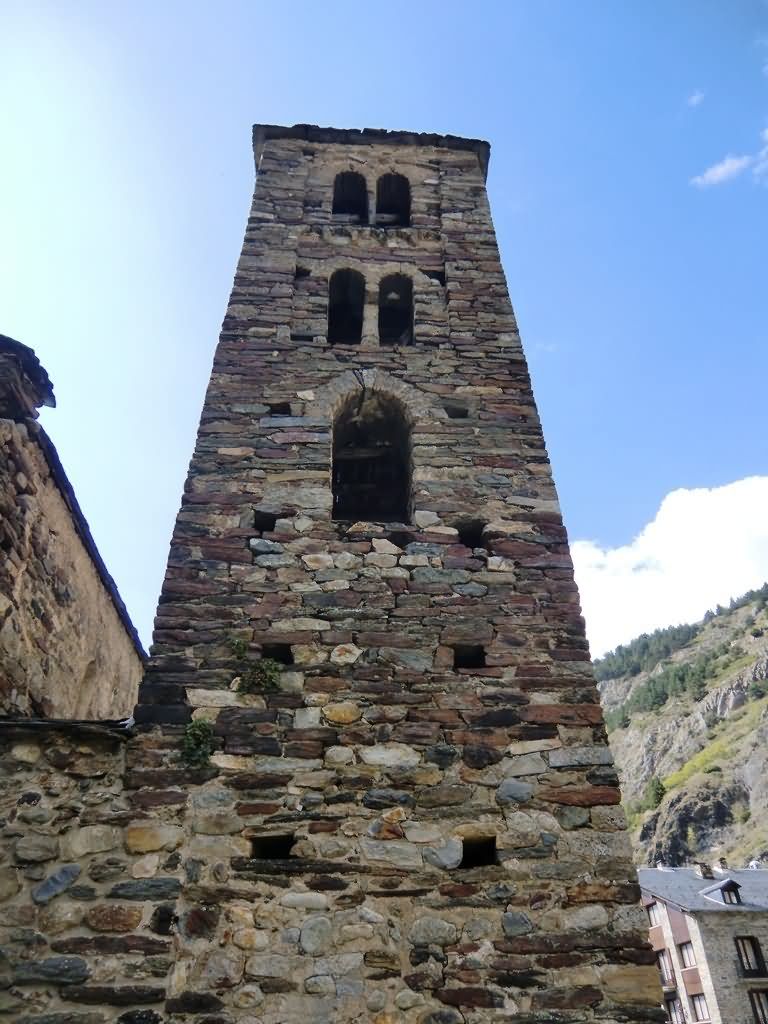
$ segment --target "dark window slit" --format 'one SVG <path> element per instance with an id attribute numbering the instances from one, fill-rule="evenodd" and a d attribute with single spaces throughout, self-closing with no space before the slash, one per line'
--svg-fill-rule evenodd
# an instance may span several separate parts
<path id="1" fill-rule="evenodd" d="M 470 520 L 463 520 L 454 524 L 459 536 L 459 542 L 466 547 L 473 549 L 480 548 L 485 546 L 483 535 L 483 531 L 486 524 L 483 520 L 476 519 Z"/>
<path id="2" fill-rule="evenodd" d="M 289 858 L 296 837 L 292 834 L 284 834 L 280 835 L 265 835 L 251 838 L 251 855 L 253 859 L 266 860 L 280 860 Z"/>
<path id="3" fill-rule="evenodd" d="M 284 665 L 290 665 L 294 664 L 294 660 L 291 645 L 282 643 L 267 643 L 261 645 L 261 655 L 262 659 L 270 659 L 278 662 Z"/>
<path id="4" fill-rule="evenodd" d="M 423 272 L 426 277 L 437 282 L 444 287 L 446 284 L 446 276 L 444 271 L 424 270 Z"/>
<path id="5" fill-rule="evenodd" d="M 277 514 L 254 509 L 254 528 L 261 533 L 273 532 L 278 518 Z"/>
<path id="6" fill-rule="evenodd" d="M 290 403 L 286 401 L 280 402 L 268 402 L 266 403 L 272 416 L 291 416 L 291 408 Z"/>
<path id="7" fill-rule="evenodd" d="M 486 666 L 486 654 L 483 645 L 467 644 L 460 644 L 453 647 L 454 655 L 454 669 L 472 669 L 481 668 Z"/>
<path id="8" fill-rule="evenodd" d="M 498 863 L 496 841 L 496 836 L 488 837 L 466 838 L 463 841 L 463 854 L 459 869 L 466 870 Z"/>
<path id="9" fill-rule="evenodd" d="M 456 403 L 451 403 L 449 402 L 442 405 L 448 417 L 452 419 L 462 419 L 468 417 L 468 411 L 467 407 Z"/>

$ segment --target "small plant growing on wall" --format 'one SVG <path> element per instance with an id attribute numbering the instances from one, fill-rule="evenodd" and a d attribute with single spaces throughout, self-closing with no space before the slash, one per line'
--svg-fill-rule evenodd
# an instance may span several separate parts
<path id="1" fill-rule="evenodd" d="M 214 748 L 214 729 L 210 722 L 203 720 L 194 720 L 187 725 L 184 732 L 181 749 L 181 758 L 189 766 L 195 768 L 205 767 L 208 763 Z"/>
<path id="2" fill-rule="evenodd" d="M 239 679 L 238 691 L 249 693 L 277 689 L 280 673 L 284 666 L 276 660 L 271 658 L 263 658 L 253 661 L 248 658 L 248 645 L 244 640 L 236 639 L 231 641 L 231 648 L 237 662 L 237 668 Z"/>

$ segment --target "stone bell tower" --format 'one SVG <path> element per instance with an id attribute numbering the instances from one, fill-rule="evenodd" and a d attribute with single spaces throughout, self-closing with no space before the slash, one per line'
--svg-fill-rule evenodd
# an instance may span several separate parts
<path id="1" fill-rule="evenodd" d="M 617 782 L 598 703 L 565 533 L 485 193 L 488 144 L 450 136 L 259 125 L 254 130 L 257 184 L 237 274 L 218 346 L 158 610 L 151 664 L 141 690 L 125 783 L 156 833 L 141 849 L 170 848 L 146 892 L 148 920 L 163 905 L 178 939 L 165 1007 L 180 1019 L 270 1024 L 524 1022 L 657 1021 L 658 980 L 647 948 Z"/>

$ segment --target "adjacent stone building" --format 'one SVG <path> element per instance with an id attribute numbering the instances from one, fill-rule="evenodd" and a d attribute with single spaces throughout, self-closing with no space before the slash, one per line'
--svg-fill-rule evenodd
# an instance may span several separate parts
<path id="1" fill-rule="evenodd" d="M 768 947 L 768 869 L 733 870 L 722 862 L 717 868 L 699 867 L 640 869 L 639 873 L 644 905 L 649 919 L 651 943 L 657 958 L 668 1021 L 672 1024 L 704 1020 L 712 1024 L 768 1024 L 768 973 L 764 954 Z"/>
<path id="2" fill-rule="evenodd" d="M 144 652 L 118 592 L 103 563 L 52 442 L 37 420 L 39 406 L 55 404 L 50 380 L 31 349 L 0 334 L 0 715 L 92 719 L 127 717 L 132 711 L 144 666 Z"/>
<path id="3" fill-rule="evenodd" d="M 135 730 L 13 731 L 1 763 L 13 781 L 4 798 L 9 852 L 0 880 L 9 938 L 7 1006 L 26 1024 L 192 1024 L 459 1024 L 507 1020 L 525 1024 L 636 1024 L 664 1019 L 584 631 L 565 533 L 485 196 L 488 144 L 446 136 L 258 125 L 254 130 L 257 184 L 236 279 L 218 347 L 158 609 L 151 660 L 140 691 Z"/>

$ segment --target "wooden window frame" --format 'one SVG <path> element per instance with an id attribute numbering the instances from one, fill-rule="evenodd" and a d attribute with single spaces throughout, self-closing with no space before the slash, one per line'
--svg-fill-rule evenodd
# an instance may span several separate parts
<path id="1" fill-rule="evenodd" d="M 756 1024 L 768 1024 L 768 989 L 760 989 L 758 990 L 749 990 L 748 994 L 753 1015 Z"/>
<path id="2" fill-rule="evenodd" d="M 734 940 L 742 976 L 747 977 L 766 977 L 766 964 L 759 940 L 754 936 L 735 936 Z M 751 946 L 751 952 L 745 951 L 747 946 Z M 749 965 L 749 960 L 754 961 L 754 966 Z"/>
<path id="3" fill-rule="evenodd" d="M 665 1007 L 670 1024 L 686 1024 L 685 1012 L 681 1000 L 678 995 L 665 999 Z"/>
<path id="4" fill-rule="evenodd" d="M 673 963 L 668 950 L 665 948 L 657 950 L 656 955 L 657 964 L 661 977 L 663 983 L 668 984 L 673 983 L 675 979 Z"/>
<path id="5" fill-rule="evenodd" d="M 678 945 L 678 952 L 680 959 L 680 961 L 684 969 L 697 966 L 695 952 L 692 943 L 688 940 Z M 687 957 L 690 957 L 690 962 L 687 962 Z"/>
<path id="6" fill-rule="evenodd" d="M 655 927 L 661 925 L 662 921 L 660 907 L 658 902 L 654 901 L 646 906 L 646 910 L 649 921 L 651 927 Z"/>
<path id="7" fill-rule="evenodd" d="M 693 1011 L 693 1016 L 696 1023 L 710 1021 L 711 1017 L 706 998 L 705 993 L 697 993 L 690 996 L 691 1004 Z M 699 1000 L 702 1003 L 705 1011 L 705 1016 L 699 1016 L 699 1009 L 700 1005 Z"/>

